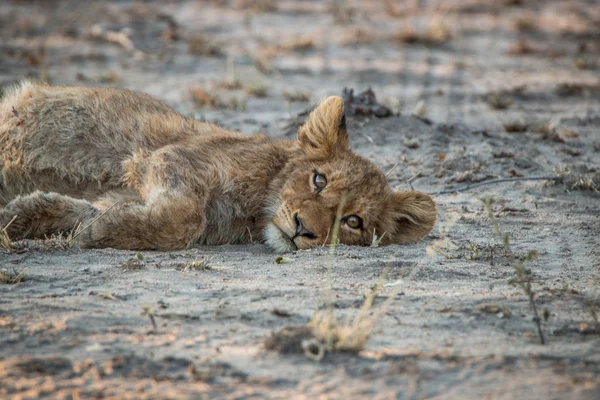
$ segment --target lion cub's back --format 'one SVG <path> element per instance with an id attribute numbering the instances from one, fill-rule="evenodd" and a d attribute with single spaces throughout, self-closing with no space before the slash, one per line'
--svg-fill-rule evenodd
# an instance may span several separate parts
<path id="1" fill-rule="evenodd" d="M 109 187 L 120 184 L 123 172 L 120 164 L 138 150 L 151 151 L 192 135 L 211 134 L 211 126 L 184 117 L 162 102 L 146 94 L 120 89 L 80 87 L 50 86 L 23 82 L 20 86 L 3 98 L 0 104 L 0 170 L 6 183 L 11 176 L 13 181 L 29 179 L 35 183 L 37 178 L 43 175 L 44 181 L 60 180 L 77 184 L 95 181 Z"/>

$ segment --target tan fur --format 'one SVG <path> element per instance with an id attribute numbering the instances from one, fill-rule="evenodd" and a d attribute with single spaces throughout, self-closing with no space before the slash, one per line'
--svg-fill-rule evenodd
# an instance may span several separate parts
<path id="1" fill-rule="evenodd" d="M 262 241 L 281 252 L 313 247 L 332 240 L 331 233 L 340 201 L 344 199 L 343 218 L 355 214 L 363 219 L 362 229 L 352 229 L 343 221 L 339 236 L 340 243 L 369 246 L 374 233 L 383 238 L 382 244 L 413 242 L 419 240 L 433 228 L 436 218 L 435 204 L 430 197 L 418 192 L 392 192 L 380 169 L 350 150 L 346 129 L 342 98 L 329 97 L 313 112 L 299 132 L 297 142 L 271 140 L 263 135 L 245 135 L 228 131 L 214 125 L 185 118 L 165 104 L 145 94 L 117 89 L 43 86 L 25 82 L 2 100 L 0 107 L 0 208 L 0 227 L 17 217 L 7 230 L 12 239 L 34 238 L 69 231 L 79 224 L 90 227 L 80 236 L 82 246 L 166 250 L 184 248 L 195 243 L 211 245 Z M 326 176 L 327 185 L 322 191 L 315 190 L 313 179 L 315 171 Z M 299 220 L 305 230 L 297 230 Z"/>

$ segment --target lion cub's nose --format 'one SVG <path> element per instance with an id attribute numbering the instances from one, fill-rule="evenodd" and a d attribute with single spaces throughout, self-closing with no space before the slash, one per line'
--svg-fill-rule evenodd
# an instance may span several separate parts
<path id="1" fill-rule="evenodd" d="M 294 215 L 295 222 L 296 226 L 296 230 L 294 238 L 292 238 L 292 240 L 300 235 L 309 239 L 316 239 L 317 236 L 303 225 L 302 220 L 298 214 L 297 211 Z"/>

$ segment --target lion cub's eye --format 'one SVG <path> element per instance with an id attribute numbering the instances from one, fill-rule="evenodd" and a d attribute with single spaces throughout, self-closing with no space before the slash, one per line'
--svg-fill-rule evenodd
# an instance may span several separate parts
<path id="1" fill-rule="evenodd" d="M 313 176 L 313 184 L 317 192 L 321 191 L 323 189 L 327 186 L 327 181 L 326 176 L 315 171 L 314 175 Z"/>
<path id="2" fill-rule="evenodd" d="M 362 228 L 362 219 L 356 215 L 352 215 L 345 218 L 345 221 L 348 226 L 353 229 L 358 229 Z"/>

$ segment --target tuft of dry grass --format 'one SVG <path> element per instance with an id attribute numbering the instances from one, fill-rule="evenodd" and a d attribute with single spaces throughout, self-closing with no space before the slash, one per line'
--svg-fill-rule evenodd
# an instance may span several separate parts
<path id="1" fill-rule="evenodd" d="M 504 130 L 508 133 L 522 133 L 527 131 L 529 127 L 529 125 L 523 121 L 515 120 L 516 121 L 507 122 L 503 124 Z"/>
<path id="2" fill-rule="evenodd" d="M 188 45 L 188 50 L 190 54 L 197 56 L 213 57 L 217 57 L 222 55 L 221 46 L 218 44 L 208 39 L 201 35 L 196 35 L 187 39 Z"/>
<path id="3" fill-rule="evenodd" d="M 560 125 L 560 121 L 554 119 L 545 122 L 541 121 L 533 122 L 531 128 L 537 133 L 541 135 L 543 139 L 550 140 L 559 143 L 565 143 L 570 140 L 575 139 L 579 137 L 579 133 L 568 128 L 564 126 Z"/>
<path id="4" fill-rule="evenodd" d="M 226 78 L 216 83 L 216 88 L 228 90 L 237 90 L 242 88 L 243 84 L 238 80 L 234 77 L 230 77 L 232 78 Z"/>
<path id="5" fill-rule="evenodd" d="M 237 78 L 233 57 L 227 59 L 225 78 L 217 82 L 211 82 L 206 89 L 199 87 L 191 89 L 190 93 L 192 101 L 199 107 L 204 107 L 221 108 L 241 111 L 245 109 L 247 97 L 245 92 L 241 90 L 247 87 Z M 255 93 L 260 93 L 260 88 Z"/>
<path id="6" fill-rule="evenodd" d="M 311 36 L 294 36 L 294 37 L 287 39 L 283 41 L 277 46 L 277 50 L 290 51 L 304 51 L 311 50 L 316 48 L 315 39 Z"/>
<path id="7" fill-rule="evenodd" d="M 520 38 L 516 43 L 508 48 L 506 52 L 509 55 L 513 56 L 517 56 L 531 54 L 535 53 L 537 50 L 531 45 L 529 43 L 525 38 Z"/>
<path id="8" fill-rule="evenodd" d="M 590 191 L 595 192 L 600 192 L 600 172 L 592 173 L 594 172 L 586 173 L 577 173 L 567 169 L 559 171 L 560 178 L 559 182 L 563 184 L 570 190 Z"/>
<path id="9" fill-rule="evenodd" d="M 4 284 L 13 285 L 20 283 L 24 280 L 24 276 L 27 271 L 27 267 L 19 272 L 15 270 L 11 271 L 5 270 L 0 270 L 0 284 Z"/>
<path id="10" fill-rule="evenodd" d="M 384 0 L 384 10 L 386 14 L 390 17 L 394 18 L 403 17 L 407 16 L 415 12 L 414 7 L 410 7 L 405 5 L 401 6 L 397 5 L 394 0 Z M 402 3 L 407 3 L 403 1 Z"/>
<path id="11" fill-rule="evenodd" d="M 212 260 L 212 258 L 204 258 L 200 260 L 195 260 L 191 262 L 187 263 L 184 263 L 176 268 L 183 272 L 194 271 L 206 271 L 212 269 L 210 263 Z"/>
<path id="12" fill-rule="evenodd" d="M 283 97 L 287 100 L 291 102 L 308 102 L 310 99 L 310 93 L 303 91 L 300 90 L 294 91 L 283 90 L 282 93 Z"/>
<path id="13" fill-rule="evenodd" d="M 128 270 L 140 270 L 144 268 L 145 268 L 145 264 L 142 262 L 138 260 L 130 260 L 117 265 L 121 268 Z"/>
<path id="14" fill-rule="evenodd" d="M 9 236 L 7 229 L 14 221 L 17 217 L 18 216 L 14 216 L 8 223 L 6 226 L 0 228 L 0 249 L 2 250 L 9 251 L 13 250 L 13 243 Z"/>
<path id="15" fill-rule="evenodd" d="M 242 10 L 248 10 L 256 12 L 264 12 L 262 13 L 271 12 L 276 12 L 278 9 L 278 4 L 277 0 L 242 0 L 237 3 L 236 8 Z"/>
<path id="16" fill-rule="evenodd" d="M 356 12 L 351 6 L 347 0 L 332 0 L 330 8 L 332 15 L 333 13 L 335 23 L 342 25 L 352 22 L 355 16 Z"/>
<path id="17" fill-rule="evenodd" d="M 67 234 L 62 234 L 52 235 L 43 239 L 31 240 L 25 240 L 14 242 L 10 239 L 7 230 L 8 226 L 15 220 L 16 216 L 3 228 L 0 228 L 0 250 L 7 252 L 18 251 L 37 250 L 47 252 L 67 250 L 75 246 L 77 237 L 85 228 L 82 229 L 81 224 Z"/>
<path id="18" fill-rule="evenodd" d="M 485 100 L 490 107 L 497 110 L 503 110 L 507 109 L 511 106 L 513 101 L 511 97 L 507 94 L 502 92 L 492 92 L 485 96 Z"/>
<path id="19" fill-rule="evenodd" d="M 516 28 L 520 31 L 531 31 L 535 29 L 537 24 L 534 16 L 530 14 L 525 14 L 516 18 L 514 22 Z"/>
<path id="20" fill-rule="evenodd" d="M 286 327 L 276 332 L 273 332 L 270 336 L 265 339 L 264 344 L 265 349 L 279 352 L 283 354 L 302 353 L 304 352 L 303 345 L 306 341 L 314 339 L 314 336 L 310 327 L 306 326 L 301 326 L 297 327 Z"/>
<path id="21" fill-rule="evenodd" d="M 593 70 L 597 68 L 598 64 L 595 60 L 588 56 L 582 55 L 580 55 L 575 59 L 574 64 L 577 69 L 584 70 Z"/>
<path id="22" fill-rule="evenodd" d="M 555 93 L 559 96 L 563 97 L 578 96 L 586 96 L 588 97 L 600 95 L 600 84 L 586 84 L 578 83 L 564 82 L 557 85 L 555 89 Z"/>
<path id="23" fill-rule="evenodd" d="M 243 86 L 245 90 L 248 95 L 256 97 L 261 98 L 267 97 L 268 93 L 268 89 L 266 85 L 261 83 L 256 83 L 252 84 L 247 84 Z"/>
<path id="24" fill-rule="evenodd" d="M 198 88 L 191 89 L 190 94 L 194 104 L 199 107 L 207 107 L 228 109 L 235 110 L 244 110 L 246 106 L 246 100 L 244 97 L 236 96 L 227 97 L 219 94 L 210 94 L 207 90 L 198 87 Z"/>
<path id="25" fill-rule="evenodd" d="M 403 43 L 410 44 L 419 44 L 433 46 L 439 46 L 448 42 L 453 38 L 449 28 L 441 17 L 433 17 L 424 30 L 418 30 L 413 27 L 406 28 L 395 35 L 395 39 Z"/>
<path id="26" fill-rule="evenodd" d="M 321 310 L 316 312 L 311 319 L 308 324 L 315 338 L 324 351 L 329 352 L 344 352 L 357 353 L 365 348 L 372 334 L 375 318 L 370 314 L 373 303 L 378 291 L 372 291 L 371 295 L 366 298 L 362 306 L 357 314 L 353 319 L 347 318 L 342 322 L 334 313 L 329 310 Z"/>
<path id="27" fill-rule="evenodd" d="M 257 70 L 262 73 L 266 75 L 270 75 L 278 71 L 276 69 L 273 65 L 272 59 L 275 57 L 277 52 L 275 48 L 271 47 L 265 47 L 260 49 L 255 57 L 255 65 Z"/>
<path id="28" fill-rule="evenodd" d="M 362 28 L 356 28 L 351 31 L 342 41 L 342 45 L 365 45 L 374 43 L 377 39 L 377 35 L 373 32 Z"/>

